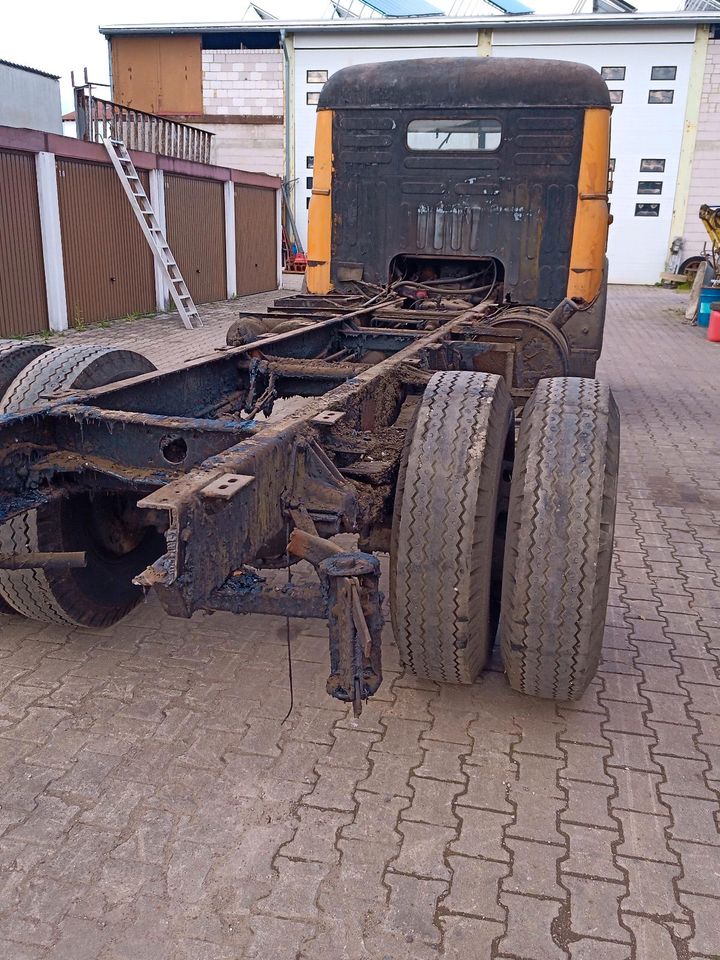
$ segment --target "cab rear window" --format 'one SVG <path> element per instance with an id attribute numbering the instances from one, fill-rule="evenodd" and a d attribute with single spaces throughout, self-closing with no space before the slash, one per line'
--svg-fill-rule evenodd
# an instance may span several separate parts
<path id="1" fill-rule="evenodd" d="M 416 119 L 409 122 L 407 129 L 407 145 L 409 149 L 420 151 L 494 151 L 500 146 L 502 135 L 502 127 L 498 120 L 490 118 L 469 118 L 459 119 L 443 118 L 441 119 Z"/>

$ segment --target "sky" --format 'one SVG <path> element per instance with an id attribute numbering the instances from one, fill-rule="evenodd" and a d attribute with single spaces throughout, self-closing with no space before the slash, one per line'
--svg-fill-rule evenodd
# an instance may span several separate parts
<path id="1" fill-rule="evenodd" d="M 69 0 L 60 3 L 55 0 L 13 0 L 4 6 L 0 31 L 0 58 L 60 75 L 63 112 L 74 108 L 70 75 L 72 69 L 81 79 L 83 68 L 87 66 L 90 79 L 96 82 L 108 82 L 108 44 L 98 30 L 98 25 L 187 22 L 240 22 L 247 9 L 247 0 L 152 0 L 96 0 L 92 3 Z M 324 17 L 329 9 L 328 0 L 303 0 L 301 5 L 295 0 L 258 0 L 258 4 L 284 19 L 311 19 Z M 524 0 L 539 13 L 553 13 L 567 8 L 567 0 Z M 635 5 L 644 10 L 678 8 L 680 0 L 635 0 Z M 448 7 L 452 0 L 438 0 L 438 6 Z"/>

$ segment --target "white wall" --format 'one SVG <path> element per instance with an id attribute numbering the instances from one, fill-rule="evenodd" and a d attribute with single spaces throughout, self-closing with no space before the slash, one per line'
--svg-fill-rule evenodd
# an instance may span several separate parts
<path id="1" fill-rule="evenodd" d="M 614 282 L 654 284 L 665 267 L 669 247 L 674 195 L 683 130 L 691 59 L 696 27 L 683 25 L 667 27 L 612 27 L 599 25 L 566 29 L 495 29 L 492 40 L 492 56 L 544 58 L 583 62 L 599 70 L 604 66 L 625 66 L 625 81 L 609 81 L 608 87 L 623 90 L 623 102 L 613 109 L 611 156 L 617 161 L 610 207 L 614 218 L 609 241 L 610 279 Z M 478 31 L 451 27 L 434 36 L 410 31 L 388 31 L 376 36 L 368 32 L 300 34 L 295 37 L 294 131 L 297 222 L 304 240 L 307 228 L 307 177 L 313 174 L 306 166 L 306 157 L 314 154 L 315 108 L 306 104 L 306 93 L 320 90 L 322 85 L 306 83 L 306 70 L 327 69 L 330 74 L 347 65 L 393 59 L 441 56 L 478 56 Z M 652 66 L 677 66 L 675 81 L 650 81 Z M 673 104 L 648 104 L 649 89 L 674 89 Z M 663 181 L 662 195 L 637 195 L 639 180 Z M 659 217 L 635 217 L 635 206 L 637 202 L 660 203 Z M 665 170 L 663 174 L 639 172 L 641 159 L 665 159 Z"/>
<path id="2" fill-rule="evenodd" d="M 59 81 L 0 63 L 0 125 L 32 129 L 62 135 L 62 116 Z"/>
<path id="3" fill-rule="evenodd" d="M 683 259 L 701 252 L 705 243 L 710 244 L 708 235 L 697 214 L 701 204 L 720 205 L 720 39 L 709 40 L 698 121 L 697 136 L 692 167 L 684 235 Z"/>
<path id="4" fill-rule="evenodd" d="M 607 81 L 610 89 L 623 89 L 623 103 L 613 106 L 611 155 L 616 161 L 610 205 L 613 217 L 608 246 L 611 282 L 649 284 L 657 282 L 668 257 L 674 194 L 683 132 L 691 60 L 695 35 L 695 27 L 608 28 L 597 25 L 591 29 L 556 30 L 496 31 L 493 40 L 493 56 L 531 57 L 583 62 L 599 70 L 604 66 L 625 66 L 625 81 Z M 649 89 L 674 89 L 674 99 L 671 105 L 648 104 Z M 651 81 L 651 66 L 677 66 L 676 81 Z M 665 173 L 640 173 L 640 163 L 643 158 L 665 159 Z M 659 217 L 636 217 L 635 206 L 638 202 L 659 203 Z M 639 180 L 662 182 L 662 195 L 638 195 Z"/>
<path id="5" fill-rule="evenodd" d="M 284 127 L 282 123 L 268 124 L 236 123 L 214 123 L 192 121 L 192 125 L 213 133 L 211 159 L 211 163 L 236 169 L 284 176 Z"/>
<path id="6" fill-rule="evenodd" d="M 445 29 L 436 35 L 416 31 L 360 32 L 299 33 L 295 35 L 295 94 L 293 107 L 294 120 L 295 164 L 294 176 L 297 180 L 294 193 L 297 225 L 305 244 L 307 235 L 307 201 L 311 193 L 305 182 L 313 175 L 306 162 L 307 156 L 314 156 L 316 108 L 306 103 L 307 92 L 320 92 L 322 84 L 306 83 L 307 70 L 327 70 L 329 76 L 343 67 L 363 63 L 448 56 L 477 56 L 478 30 L 462 29 Z"/>

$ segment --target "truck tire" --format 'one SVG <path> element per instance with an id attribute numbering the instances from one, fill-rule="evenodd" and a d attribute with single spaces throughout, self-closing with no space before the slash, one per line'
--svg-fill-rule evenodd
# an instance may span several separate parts
<path id="1" fill-rule="evenodd" d="M 0 397 L 2 397 L 10 384 L 27 364 L 50 349 L 48 345 L 41 343 L 34 343 L 12 340 L 0 339 Z"/>
<path id="2" fill-rule="evenodd" d="M 86 390 L 102 386 L 155 370 L 154 365 L 144 357 L 132 351 L 110 347 L 68 344 L 46 352 L 29 362 L 7 388 L 0 402 L 0 413 L 19 412 L 68 389 Z"/>
<path id="3" fill-rule="evenodd" d="M 513 439 L 514 412 L 510 395 L 501 376 L 462 371 L 436 373 L 426 388 L 413 431 L 406 444 L 398 479 L 394 508 L 390 572 L 390 600 L 393 628 L 402 661 L 416 676 L 449 683 L 472 683 L 488 658 L 494 633 L 489 619 L 493 550 L 498 510 L 498 494 L 503 463 Z"/>
<path id="4" fill-rule="evenodd" d="M 610 389 L 593 379 L 563 377 L 541 380 L 526 406 L 520 428 L 509 503 L 500 623 L 501 653 L 511 687 L 520 692 L 553 700 L 574 700 L 581 697 L 595 673 L 600 659 L 611 567 L 619 453 L 619 413 Z"/>
<path id="5" fill-rule="evenodd" d="M 134 498 L 123 494 L 104 494 L 96 497 L 80 494 L 25 512 L 0 525 L 0 552 L 40 552 L 87 551 L 87 566 L 81 569 L 0 571 L 0 596 L 17 612 L 31 619 L 62 624 L 101 627 L 109 625 L 124 616 L 141 599 L 142 591 L 132 584 L 132 578 L 162 553 L 164 540 L 156 531 L 140 527 L 130 530 L 123 528 L 124 519 L 134 507 Z M 67 389 L 90 389 L 156 369 L 148 360 L 132 351 L 81 345 L 67 345 L 51 351 L 31 362 L 15 379 L 0 402 L 0 412 L 18 412 Z"/>

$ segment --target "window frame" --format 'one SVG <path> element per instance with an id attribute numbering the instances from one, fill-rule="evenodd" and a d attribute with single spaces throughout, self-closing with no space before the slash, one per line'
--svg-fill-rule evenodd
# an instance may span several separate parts
<path id="1" fill-rule="evenodd" d="M 664 174 L 666 170 L 666 158 L 641 158 L 640 163 L 639 172 L 642 173 Z M 659 169 L 655 169 L 643 165 L 648 164 L 649 163 L 661 163 L 663 166 Z"/>
<path id="2" fill-rule="evenodd" d="M 651 71 L 650 80 L 660 80 L 672 82 L 677 80 L 677 65 L 656 65 L 651 67 Z M 672 76 L 668 76 L 656 75 L 656 71 L 672 71 Z"/>
<path id="3" fill-rule="evenodd" d="M 634 216 L 640 218 L 655 218 L 659 217 L 660 211 L 660 203 L 644 202 L 636 202 Z M 640 212 L 641 208 L 653 208 L 653 212 Z"/>
<path id="4" fill-rule="evenodd" d="M 653 105 L 672 105 L 674 102 L 674 89 L 662 89 L 656 88 L 654 89 L 650 89 L 648 93 L 648 104 Z M 670 99 L 652 99 L 653 94 L 669 94 Z"/>
<path id="5" fill-rule="evenodd" d="M 415 117 L 408 120 L 405 130 L 405 148 L 412 153 L 445 154 L 493 154 L 500 150 L 503 144 L 504 126 L 501 120 L 497 117 L 484 115 L 473 117 L 456 117 L 451 116 L 445 117 Z M 439 122 L 452 121 L 465 122 L 474 120 L 480 121 L 489 120 L 497 124 L 500 137 L 498 145 L 492 149 L 470 148 L 457 148 L 449 149 L 421 147 L 412 147 L 408 141 L 411 124 L 418 122 Z M 418 132 L 430 133 L 433 131 L 419 131 Z"/>

